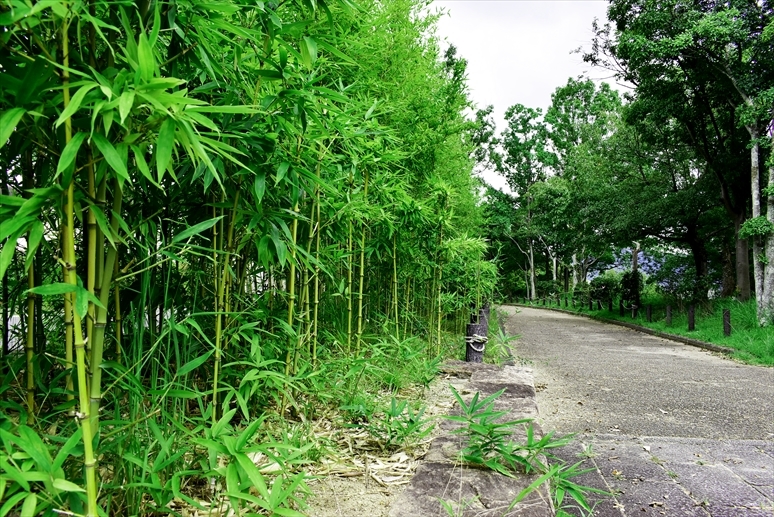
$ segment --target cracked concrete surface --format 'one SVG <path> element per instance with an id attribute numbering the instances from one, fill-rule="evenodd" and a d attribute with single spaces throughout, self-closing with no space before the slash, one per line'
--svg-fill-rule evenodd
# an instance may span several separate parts
<path id="1" fill-rule="evenodd" d="M 595 469 L 574 481 L 613 492 L 614 498 L 599 498 L 593 514 L 604 517 L 639 516 L 774 516 L 774 369 L 743 365 L 689 346 L 572 315 L 529 308 L 505 307 L 507 332 L 521 336 L 513 348 L 518 359 L 533 368 L 541 423 L 546 431 L 555 430 L 561 434 L 579 433 L 575 444 L 560 450 L 557 455 L 573 463 L 584 458 Z M 580 515 L 579 511 L 568 508 L 568 512 Z"/>

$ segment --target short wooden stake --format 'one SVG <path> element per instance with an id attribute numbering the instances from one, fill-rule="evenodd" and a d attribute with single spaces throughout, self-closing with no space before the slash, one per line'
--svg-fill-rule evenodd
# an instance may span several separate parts
<path id="1" fill-rule="evenodd" d="M 646 319 L 648 323 L 652 322 L 652 307 L 651 305 L 647 305 L 646 308 Z"/>
<path id="2" fill-rule="evenodd" d="M 694 305 L 689 305 L 688 310 L 688 331 L 694 331 L 695 329 L 695 309 Z"/>
<path id="3" fill-rule="evenodd" d="M 731 334 L 731 324 L 730 309 L 723 309 L 723 322 L 724 336 L 729 337 Z"/>
<path id="4" fill-rule="evenodd" d="M 666 313 L 665 322 L 667 326 L 671 326 L 672 324 L 672 308 L 669 304 L 666 307 Z"/>
<path id="5" fill-rule="evenodd" d="M 466 362 L 482 363 L 487 339 L 483 324 L 467 324 L 465 341 L 466 343 Z"/>

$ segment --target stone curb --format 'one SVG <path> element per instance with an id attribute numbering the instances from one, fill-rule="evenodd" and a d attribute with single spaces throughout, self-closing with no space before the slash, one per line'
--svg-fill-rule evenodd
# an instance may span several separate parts
<path id="1" fill-rule="evenodd" d="M 646 327 L 635 324 L 617 320 L 613 320 L 593 315 L 576 312 L 558 308 L 526 305 L 515 303 L 503 303 L 499 305 L 531 308 L 535 309 L 546 310 L 579 316 L 606 323 L 620 326 L 665 339 L 678 342 L 692 346 L 723 354 L 730 355 L 737 351 L 731 348 L 712 344 L 698 340 L 659 331 Z"/>
<path id="2" fill-rule="evenodd" d="M 456 517 L 554 517 L 554 512 L 547 482 L 543 484 L 524 498 L 512 509 L 508 509 L 515 497 L 538 478 L 537 474 L 508 477 L 487 469 L 461 465 L 458 460 L 459 452 L 463 445 L 460 435 L 452 432 L 462 424 L 444 419 L 439 425 L 440 433 L 431 443 L 430 448 L 407 487 L 393 503 L 388 517 L 446 517 L 450 515 L 442 504 L 448 504 Z M 532 369 L 507 365 L 500 367 L 489 364 L 450 361 L 442 365 L 440 370 L 450 376 L 450 382 L 464 399 L 470 400 L 477 391 L 483 398 L 504 388 L 504 393 L 495 400 L 495 411 L 508 411 L 506 419 L 538 418 L 538 411 Z M 522 442 L 526 437 L 521 429 L 511 438 Z M 535 423 L 535 436 L 542 436 L 542 429 Z M 455 404 L 452 414 L 460 408 Z"/>

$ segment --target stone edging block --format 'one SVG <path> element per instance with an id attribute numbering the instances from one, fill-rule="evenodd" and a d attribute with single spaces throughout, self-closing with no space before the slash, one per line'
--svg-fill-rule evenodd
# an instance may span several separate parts
<path id="1" fill-rule="evenodd" d="M 548 485 L 544 484 L 531 493 L 511 510 L 505 512 L 515 497 L 537 479 L 538 475 L 504 476 L 488 469 L 471 467 L 460 463 L 458 457 L 462 446 L 461 437 L 452 433 L 460 424 L 445 419 L 439 423 L 440 433 L 432 442 L 429 450 L 406 489 L 394 502 L 388 517 L 448 517 L 441 500 L 454 507 L 455 517 L 548 517 L 554 515 Z M 538 413 L 532 369 L 507 365 L 502 367 L 487 364 L 450 361 L 441 366 L 440 370 L 451 377 L 450 381 L 464 399 L 470 400 L 476 392 L 485 397 L 502 389 L 506 390 L 495 402 L 495 409 L 507 411 L 509 420 L 536 418 Z M 513 439 L 523 440 L 525 434 L 518 430 Z M 535 436 L 542 436 L 542 429 L 535 423 Z M 455 404 L 454 413 L 460 408 Z"/>

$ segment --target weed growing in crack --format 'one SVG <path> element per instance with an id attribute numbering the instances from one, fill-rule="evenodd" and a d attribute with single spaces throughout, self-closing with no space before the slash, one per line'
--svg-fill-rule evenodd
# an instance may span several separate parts
<path id="1" fill-rule="evenodd" d="M 595 470 L 594 468 L 580 468 L 584 460 L 571 465 L 551 454 L 551 450 L 567 445 L 572 441 L 574 434 L 556 438 L 553 431 L 538 439 L 534 431 L 533 418 L 502 421 L 508 412 L 494 410 L 494 401 L 504 393 L 504 389 L 482 399 L 479 392 L 474 394 L 470 403 L 466 403 L 454 387 L 450 387 L 461 409 L 462 414 L 444 417 L 464 425 L 452 432 L 464 437 L 465 445 L 460 452 L 460 458 L 468 464 L 488 468 L 506 476 L 513 477 L 517 474 L 539 474 L 538 478 L 518 494 L 507 509 L 506 514 L 528 495 L 545 483 L 549 484 L 555 507 L 566 515 L 562 508 L 575 507 L 591 515 L 593 509 L 587 499 L 588 494 L 612 495 L 605 491 L 573 482 L 573 478 Z M 526 441 L 521 443 L 510 440 L 518 426 L 523 426 L 526 432 Z M 457 515 L 449 510 L 454 508 L 441 502 L 449 515 Z M 590 457 L 593 453 L 589 447 L 583 450 Z"/>

